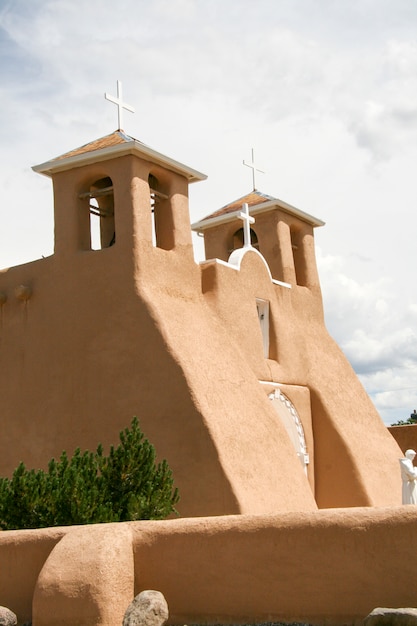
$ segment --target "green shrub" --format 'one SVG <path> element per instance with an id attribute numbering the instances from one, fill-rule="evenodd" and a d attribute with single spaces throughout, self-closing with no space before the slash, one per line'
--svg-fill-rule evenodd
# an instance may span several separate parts
<path id="1" fill-rule="evenodd" d="M 76 449 L 71 459 L 64 451 L 58 461 L 51 459 L 47 470 L 27 470 L 22 462 L 16 469 L 11 479 L 0 477 L 0 528 L 5 530 L 16 529 L 148 519 L 163 519 L 173 512 L 179 499 L 178 490 L 173 487 L 172 473 L 165 460 L 156 464 L 155 449 L 144 436 L 135 417 L 130 426 L 120 433 L 120 444 L 116 447 L 111 447 L 108 456 L 103 455 L 103 449 L 100 444 L 95 453 Z"/>

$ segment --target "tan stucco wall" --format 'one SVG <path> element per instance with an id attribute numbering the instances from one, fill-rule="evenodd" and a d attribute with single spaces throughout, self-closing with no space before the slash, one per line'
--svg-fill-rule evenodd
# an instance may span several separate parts
<path id="1" fill-rule="evenodd" d="M 417 425 L 406 425 L 402 426 L 392 426 L 387 429 L 394 438 L 398 444 L 400 448 L 403 453 L 408 449 L 412 449 L 417 450 Z"/>
<path id="2" fill-rule="evenodd" d="M 251 516 L 165 522 L 155 527 L 146 523 L 133 529 L 138 542 L 135 546 L 135 564 L 140 575 L 136 579 L 136 592 L 146 588 L 158 588 L 167 596 L 172 623 L 247 623 L 276 621 L 312 623 L 346 624 L 361 620 L 376 606 L 415 606 L 415 591 L 406 581 L 415 579 L 416 565 L 410 557 L 416 544 L 417 517 L 413 506 L 394 509 L 345 509 L 325 510 L 314 513 L 290 513 L 273 516 Z M 161 560 L 167 566 L 161 569 Z"/>
<path id="3" fill-rule="evenodd" d="M 175 250 L 154 249 L 136 193 L 144 165 L 126 160 L 88 167 L 80 181 L 108 175 L 126 182 L 132 175 L 137 184 L 123 183 L 121 191 L 115 188 L 117 245 L 97 252 L 80 249 L 76 216 L 79 209 L 76 192 L 82 186 L 74 171 L 60 173 L 55 184 L 55 206 L 57 226 L 56 256 L 12 269 L 0 275 L 0 290 L 8 295 L 2 310 L 0 367 L 7 374 L 0 379 L 5 437 L 1 441 L 0 474 L 9 474 L 21 459 L 30 467 L 45 466 L 51 457 L 78 447 L 94 449 L 100 441 L 105 446 L 117 442 L 118 434 L 136 414 L 146 435 L 171 466 L 181 494 L 180 513 L 185 516 L 209 514 L 273 512 L 277 510 L 315 510 L 316 503 L 285 433 L 258 381 L 258 375 L 270 376 L 261 354 L 252 363 L 244 360 L 238 336 L 231 340 L 233 325 L 224 328 L 219 313 L 209 305 L 201 290 L 201 269 L 193 262 L 191 245 L 181 233 L 190 224 L 175 224 L 179 233 Z M 184 185 L 176 181 L 173 201 L 185 221 L 189 217 Z M 22 302 L 13 295 L 18 284 L 30 285 L 33 297 Z M 245 294 L 243 289 L 231 307 L 239 306 L 244 316 Z M 257 337 L 257 318 L 252 316 L 252 327 L 244 334 Z"/>
<path id="4" fill-rule="evenodd" d="M 326 507 L 401 504 L 401 496 L 398 487 L 398 458 L 401 454 L 346 358 L 330 336 L 325 327 L 319 286 L 308 288 L 294 285 L 289 289 L 271 283 L 264 265 L 257 255 L 249 252 L 244 258 L 239 273 L 218 263 L 207 263 L 203 269 L 203 291 L 208 302 L 236 342 L 259 379 L 309 387 L 311 398 L 311 408 L 314 437 L 315 497 L 319 507 Z M 254 305 L 256 296 L 270 301 L 272 351 L 275 359 L 264 360 Z M 254 332 L 248 334 L 247 329 L 252 318 Z"/>
<path id="5" fill-rule="evenodd" d="M 403 453 L 390 435 L 342 352 L 326 331 L 315 260 L 313 228 L 292 215 L 271 212 L 259 218 L 259 245 L 275 279 L 289 282 L 290 288 L 273 282 L 263 259 L 252 251 L 243 255 L 238 268 L 213 260 L 199 266 L 193 260 L 186 179 L 130 154 L 54 174 L 55 226 L 55 256 L 0 272 L 0 385 L 2 432 L 0 443 L 0 475 L 10 475 L 21 459 L 30 467 L 46 467 L 48 460 L 62 452 L 118 443 L 118 434 L 137 414 L 145 434 L 171 466 L 181 496 L 179 520 L 0 533 L 0 603 L 16 611 L 22 622 L 32 616 L 34 626 L 108 626 L 120 623 L 123 609 L 136 592 L 151 586 L 166 594 L 173 623 L 291 620 L 339 623 L 353 623 L 377 605 L 405 606 L 413 604 L 414 554 L 417 534 L 414 507 L 402 507 L 398 459 Z M 96 180 L 110 177 L 114 184 L 116 245 L 97 252 L 89 251 L 87 201 L 78 195 Z M 267 395 L 278 387 L 294 405 L 302 423 L 311 461 L 306 477 L 285 428 Z M 158 207 L 158 247 L 153 247 L 148 174 L 158 177 L 169 198 Z M 269 358 L 265 358 L 256 305 L 257 298 L 269 302 Z M 208 250 L 213 233 L 219 238 L 219 257 L 224 258 L 233 225 L 207 233 Z"/>
<path id="6" fill-rule="evenodd" d="M 32 601 L 35 587 L 40 573 L 49 555 L 55 546 L 69 529 L 55 528 L 50 529 L 19 531 L 0 531 L 0 605 L 5 606 L 17 613 L 19 618 L 19 624 L 30 620 L 32 613 Z"/>
<path id="7" fill-rule="evenodd" d="M 10 607 L 19 616 L 19 625 L 33 616 L 33 626 L 113 626 L 121 621 L 120 617 L 133 595 L 144 589 L 156 589 L 164 593 L 169 605 L 171 623 L 247 623 L 277 621 L 329 624 L 357 624 L 376 606 L 405 607 L 415 604 L 415 591 L 411 582 L 416 576 L 415 559 L 410 557 L 417 549 L 417 517 L 413 505 L 394 508 L 357 508 L 324 510 L 311 513 L 289 513 L 264 516 L 232 516 L 174 520 L 162 522 L 137 522 L 33 531 L 9 531 L 0 533 L 0 604 Z"/>
<path id="8" fill-rule="evenodd" d="M 274 513 L 280 511 L 312 511 L 322 507 L 399 505 L 400 491 L 397 481 L 399 448 L 390 436 L 345 357 L 326 331 L 315 261 L 313 227 L 292 217 L 271 215 L 274 227 L 268 230 L 268 216 L 262 214 L 260 240 L 271 265 L 275 254 L 292 288 L 273 283 L 263 258 L 251 251 L 244 255 L 238 269 L 212 260 L 198 267 L 193 260 L 186 179 L 132 155 L 128 155 L 54 174 L 55 226 L 55 256 L 0 273 L 0 291 L 6 298 L 0 306 L 0 396 L 2 400 L 2 437 L 0 443 L 0 475 L 9 475 L 22 459 L 29 467 L 45 467 L 50 458 L 77 447 L 95 449 L 100 441 L 105 447 L 118 442 L 118 434 L 137 414 L 144 432 L 171 467 L 182 498 L 178 507 L 181 516 Z M 110 176 L 114 187 L 116 245 L 96 252 L 88 250 L 86 200 L 78 197 L 94 180 Z M 312 460 L 307 479 L 285 429 L 267 397 L 267 387 L 259 381 L 288 388 L 290 398 L 295 389 L 305 389 L 293 401 L 303 424 Z M 171 197 L 161 208 L 160 237 L 163 247 L 153 247 L 148 174 L 158 175 Z M 270 302 L 270 358 L 265 358 L 256 307 L 257 297 Z M 20 284 L 30 288 L 30 299 L 15 297 Z M 293 259 L 290 229 L 296 229 L 298 248 Z"/>

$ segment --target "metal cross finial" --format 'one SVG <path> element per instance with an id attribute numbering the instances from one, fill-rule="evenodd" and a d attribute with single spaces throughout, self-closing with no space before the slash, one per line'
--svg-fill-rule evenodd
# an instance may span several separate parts
<path id="1" fill-rule="evenodd" d="M 135 112 L 134 108 L 127 104 L 122 102 L 122 83 L 117 79 L 117 97 L 112 96 L 107 93 L 104 94 L 106 99 L 113 103 L 117 105 L 118 109 L 118 130 L 122 130 L 122 114 L 123 108 L 133 113 Z"/>
<path id="2" fill-rule="evenodd" d="M 265 173 L 264 171 L 256 167 L 254 161 L 254 152 L 253 147 L 251 151 L 252 155 L 252 162 L 248 163 L 244 160 L 243 159 L 243 164 L 248 167 L 252 169 L 253 184 L 253 188 L 254 192 L 256 190 L 255 177 L 255 172 Z"/>
<path id="3" fill-rule="evenodd" d="M 251 243 L 250 224 L 253 224 L 255 221 L 255 219 L 249 215 L 249 208 L 247 203 L 244 203 L 242 206 L 243 211 L 238 214 L 238 218 L 244 222 L 244 247 L 251 247 Z"/>

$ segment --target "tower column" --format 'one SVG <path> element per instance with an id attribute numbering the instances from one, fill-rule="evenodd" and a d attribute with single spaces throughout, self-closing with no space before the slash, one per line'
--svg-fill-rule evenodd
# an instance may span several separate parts
<path id="1" fill-rule="evenodd" d="M 131 237 L 129 245 L 135 249 L 135 254 L 140 253 L 141 244 L 146 242 L 152 247 L 152 217 L 150 195 L 148 181 L 149 165 L 145 162 L 132 156 L 126 157 L 126 165 L 123 169 L 123 173 L 126 177 L 125 184 L 120 188 L 123 194 L 122 203 L 125 208 L 124 224 L 119 226 L 124 230 L 129 228 L 130 232 L 125 233 L 126 238 Z"/>
<path id="2" fill-rule="evenodd" d="M 158 217 L 158 246 L 168 250 L 173 249 L 178 251 L 183 250 L 187 250 L 193 258 L 192 242 L 188 200 L 188 184 L 185 178 L 181 176 L 172 174 L 170 177 L 168 188 L 169 197 L 161 202 L 155 217 Z"/>
<path id="3" fill-rule="evenodd" d="M 89 223 L 90 218 L 87 199 L 81 199 L 78 197 L 79 185 L 79 175 L 77 171 L 71 170 L 54 174 L 53 176 L 55 239 L 54 244 L 54 251 L 57 256 L 66 256 L 71 255 L 81 249 L 88 250 L 90 246 Z"/>
<path id="4" fill-rule="evenodd" d="M 305 263 L 305 272 L 306 286 L 310 288 L 315 287 L 319 287 L 320 285 L 319 277 L 317 267 L 315 251 L 314 238 L 314 234 L 312 228 L 309 228 L 307 232 L 304 234 L 303 241 L 303 252 Z"/>
<path id="5" fill-rule="evenodd" d="M 296 284 L 296 275 L 292 245 L 290 228 L 289 224 L 279 219 L 277 226 L 277 231 L 279 246 L 279 252 L 281 259 L 281 264 L 283 275 L 283 281 L 292 284 Z"/>

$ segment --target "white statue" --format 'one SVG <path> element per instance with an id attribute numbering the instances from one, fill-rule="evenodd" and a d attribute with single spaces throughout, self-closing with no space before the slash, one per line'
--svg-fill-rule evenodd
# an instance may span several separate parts
<path id="1" fill-rule="evenodd" d="M 400 459 L 401 474 L 402 480 L 402 504 L 417 504 L 417 468 L 413 464 L 413 460 L 417 454 L 413 449 L 408 449 L 405 453 L 405 458 Z"/>

